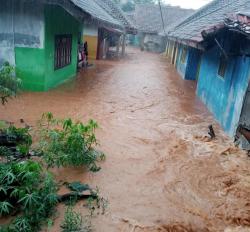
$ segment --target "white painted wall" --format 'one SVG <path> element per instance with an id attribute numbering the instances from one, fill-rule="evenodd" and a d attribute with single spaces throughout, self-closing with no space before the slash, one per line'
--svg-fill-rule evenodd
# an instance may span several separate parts
<path id="1" fill-rule="evenodd" d="M 95 25 L 85 24 L 83 30 L 83 35 L 96 36 L 98 36 L 98 27 Z"/>
<path id="2" fill-rule="evenodd" d="M 18 1 L 20 3 L 15 5 L 14 25 L 15 33 L 15 45 L 19 47 L 43 48 L 44 48 L 44 36 L 45 32 L 44 13 L 44 5 L 37 3 L 31 2 L 27 3 L 22 3 L 22 1 Z"/>
<path id="3" fill-rule="evenodd" d="M 14 35 L 13 30 L 14 32 L 13 13 L 13 5 L 12 1 L 5 1 L 1 0 L 0 3 L 1 7 L 0 8 L 0 67 L 3 62 L 7 61 L 11 63 L 11 64 L 15 64 L 14 47 Z"/>
<path id="4" fill-rule="evenodd" d="M 0 66 L 3 62 L 7 61 L 14 65 L 15 65 L 15 53 L 14 51 L 15 47 L 44 48 L 44 32 L 45 28 L 44 21 L 44 8 L 42 4 L 38 4 L 34 2 L 30 1 L 18 0 L 0 0 L 0 62 Z"/>

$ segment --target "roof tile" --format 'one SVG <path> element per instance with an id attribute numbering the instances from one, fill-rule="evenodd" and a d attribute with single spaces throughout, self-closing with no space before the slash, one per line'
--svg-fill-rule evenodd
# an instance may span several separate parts
<path id="1" fill-rule="evenodd" d="M 182 40 L 189 40 L 198 41 L 202 40 L 201 32 L 205 29 L 207 29 L 220 24 L 224 23 L 224 19 L 231 14 L 235 14 L 240 11 L 250 11 L 250 0 L 215 0 L 200 9 L 190 16 L 180 22 L 171 28 L 169 30 L 168 35 Z"/>

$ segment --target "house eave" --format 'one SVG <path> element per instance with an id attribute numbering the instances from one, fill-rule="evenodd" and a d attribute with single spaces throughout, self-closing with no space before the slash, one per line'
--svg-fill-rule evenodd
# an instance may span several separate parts
<path id="1" fill-rule="evenodd" d="M 191 47 L 198 49 L 202 51 L 205 51 L 205 47 L 203 46 L 201 42 L 189 40 L 186 40 L 174 37 L 168 36 L 167 38 L 172 41 L 175 42 Z"/>
<path id="2" fill-rule="evenodd" d="M 123 25 L 119 24 L 115 24 L 105 20 L 95 17 L 74 4 L 74 3 L 70 1 L 52 0 L 41 0 L 42 3 L 54 5 L 58 5 L 62 7 L 63 8 L 80 22 L 82 22 L 85 20 L 89 22 L 87 23 L 93 23 L 99 26 L 100 27 L 107 26 L 105 27 L 110 27 L 121 30 L 125 30 L 125 28 Z"/>

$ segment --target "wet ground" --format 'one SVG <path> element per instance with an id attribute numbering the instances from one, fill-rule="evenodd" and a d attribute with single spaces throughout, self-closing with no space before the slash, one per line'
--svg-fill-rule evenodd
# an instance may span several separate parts
<path id="1" fill-rule="evenodd" d="M 245 152 L 238 150 L 223 132 L 203 105 L 195 96 L 195 83 L 190 81 L 183 81 L 166 59 L 158 55 L 129 49 L 127 57 L 120 61 L 104 61 L 96 62 L 95 66 L 80 73 L 76 81 L 69 82 L 61 87 L 46 93 L 24 93 L 5 107 L 0 109 L 0 119 L 16 122 L 22 117 L 29 124 L 34 125 L 43 112 L 52 111 L 56 117 L 71 117 L 85 122 L 90 118 L 97 120 L 101 127 L 98 131 L 97 135 L 100 142 L 100 148 L 107 154 L 107 159 L 102 165 L 102 170 L 95 174 L 87 173 L 80 169 L 62 169 L 54 171 L 58 180 L 73 181 L 77 180 L 89 183 L 93 186 L 98 186 L 101 192 L 109 201 L 109 206 L 105 215 L 97 216 L 92 220 L 96 232 L 141 232 L 174 231 L 247 231 L 250 224 L 250 161 Z M 63 217 L 64 206 L 60 206 L 58 216 L 53 231 L 60 231 L 60 221 Z M 207 137 L 208 124 L 213 124 L 217 138 L 212 141 Z M 77 208 L 84 211 L 81 202 Z"/>

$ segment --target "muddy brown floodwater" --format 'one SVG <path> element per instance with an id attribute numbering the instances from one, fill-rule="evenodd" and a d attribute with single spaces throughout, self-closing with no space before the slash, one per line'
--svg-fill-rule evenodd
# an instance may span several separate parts
<path id="1" fill-rule="evenodd" d="M 106 214 L 94 217 L 93 222 L 96 232 L 121 232 L 192 231 L 249 231 L 250 221 L 250 161 L 245 152 L 236 149 L 230 139 L 226 136 L 210 114 L 199 100 L 195 97 L 195 83 L 191 81 L 183 81 L 166 59 L 156 54 L 152 54 L 129 48 L 127 57 L 123 60 L 117 61 L 100 61 L 95 63 L 94 67 L 80 73 L 75 81 L 68 82 L 59 88 L 45 93 L 24 93 L 1 109 L 0 118 L 17 123 L 21 117 L 29 124 L 34 125 L 43 112 L 53 112 L 58 118 L 69 117 L 85 122 L 90 118 L 96 119 L 101 126 L 97 133 L 101 148 L 107 155 L 107 159 L 102 165 L 102 170 L 95 174 L 85 172 L 81 169 L 64 169 L 54 170 L 57 180 L 72 181 L 78 180 L 89 183 L 93 186 L 98 186 L 102 194 L 110 201 Z M 59 210 L 53 231 L 60 231 L 60 223 L 64 214 L 64 207 L 59 205 Z M 217 138 L 211 142 L 207 136 L 207 128 L 209 124 L 213 124 Z M 77 205 L 79 210 L 83 209 L 83 201 Z"/>

